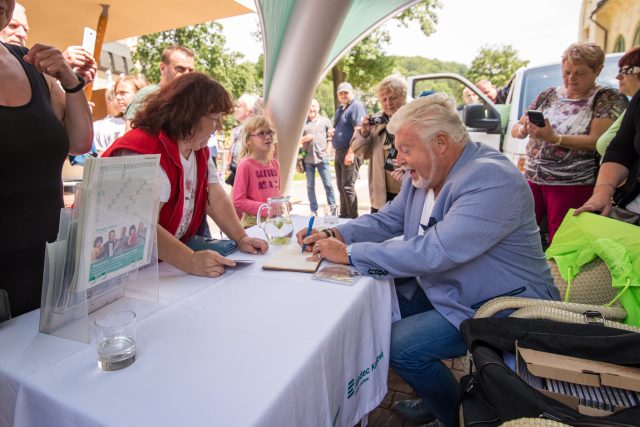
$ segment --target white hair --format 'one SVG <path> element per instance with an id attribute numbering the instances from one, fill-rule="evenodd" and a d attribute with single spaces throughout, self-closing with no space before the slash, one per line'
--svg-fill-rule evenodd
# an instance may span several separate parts
<path id="1" fill-rule="evenodd" d="M 390 93 L 401 98 L 406 98 L 408 84 L 406 79 L 400 74 L 396 73 L 386 77 L 376 86 L 375 91 L 377 96 L 380 97 L 386 93 Z"/>
<path id="2" fill-rule="evenodd" d="M 254 107 L 255 104 L 258 99 L 259 98 L 255 95 L 246 93 L 239 97 L 238 101 L 244 103 L 246 106 L 248 111 L 251 111 Z"/>
<path id="3" fill-rule="evenodd" d="M 435 134 L 439 132 L 444 132 L 456 143 L 464 145 L 469 141 L 468 133 L 459 115 L 456 110 L 456 104 L 453 98 L 444 93 L 438 93 L 423 97 L 418 98 L 403 106 L 395 112 L 387 126 L 387 130 L 393 134 L 406 125 L 411 125 L 418 133 L 424 143 L 432 139 Z"/>

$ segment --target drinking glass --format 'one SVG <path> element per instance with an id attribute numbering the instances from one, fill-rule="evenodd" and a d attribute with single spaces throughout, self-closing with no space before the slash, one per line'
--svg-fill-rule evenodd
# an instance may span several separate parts
<path id="1" fill-rule="evenodd" d="M 338 224 L 339 220 L 338 221 L 339 215 L 339 205 L 328 205 L 324 207 L 324 214 L 323 221 L 326 228 L 332 227 Z"/>
<path id="2" fill-rule="evenodd" d="M 98 318 L 94 321 L 96 329 L 97 341 L 98 367 L 104 371 L 113 371 L 125 368 L 130 365 L 135 361 L 136 351 L 136 315 L 133 311 L 112 311 Z"/>

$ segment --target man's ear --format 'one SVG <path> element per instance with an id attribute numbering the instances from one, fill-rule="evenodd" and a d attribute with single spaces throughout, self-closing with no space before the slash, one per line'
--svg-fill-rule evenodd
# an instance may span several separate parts
<path id="1" fill-rule="evenodd" d="M 435 148 L 437 152 L 441 154 L 443 153 L 448 149 L 451 142 L 447 134 L 440 132 L 436 135 L 435 140 Z"/>
<path id="2" fill-rule="evenodd" d="M 166 68 L 166 64 L 162 62 L 160 64 L 160 73 L 162 77 L 165 73 Z"/>

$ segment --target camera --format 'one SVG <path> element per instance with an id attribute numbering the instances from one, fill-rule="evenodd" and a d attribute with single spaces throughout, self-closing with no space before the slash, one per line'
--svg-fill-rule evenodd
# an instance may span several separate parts
<path id="1" fill-rule="evenodd" d="M 397 156 L 398 152 L 396 148 L 392 145 L 389 149 L 389 150 L 385 159 L 384 165 L 384 169 L 391 172 L 395 170 L 395 160 Z"/>
<path id="2" fill-rule="evenodd" d="M 368 125 L 371 126 L 376 126 L 381 124 L 385 124 L 389 122 L 389 118 L 385 115 L 377 115 L 375 116 L 370 116 L 368 119 Z"/>

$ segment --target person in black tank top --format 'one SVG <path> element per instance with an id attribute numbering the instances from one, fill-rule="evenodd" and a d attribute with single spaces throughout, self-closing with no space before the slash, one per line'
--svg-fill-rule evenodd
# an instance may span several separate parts
<path id="1" fill-rule="evenodd" d="M 57 235 L 60 210 L 63 206 L 61 174 L 63 163 L 69 153 L 90 148 L 92 135 L 90 111 L 82 90 L 64 96 L 55 83 L 51 84 L 36 68 L 43 68 L 50 74 L 72 87 L 71 69 L 67 66 L 59 51 L 49 47 L 35 44 L 29 56 L 26 48 L 2 43 L 0 47 L 0 75 L 5 79 L 4 86 L 0 92 L 0 148 L 4 162 L 0 170 L 0 197 L 2 204 L 0 220 L 4 230 L 0 234 L 0 288 L 8 291 L 12 316 L 17 316 L 40 307 L 45 244 L 55 240 Z M 31 98 L 19 90 L 11 91 L 11 87 L 25 86 L 24 73 L 28 79 Z M 54 112 L 52 99 L 54 95 L 61 114 Z M 70 145 L 69 135 L 73 135 L 75 144 Z M 0 17 L 0 27 L 7 25 Z M 53 65 L 42 62 L 53 59 Z M 11 101 L 25 99 L 25 103 Z M 76 86 L 80 80 L 75 75 Z"/>

